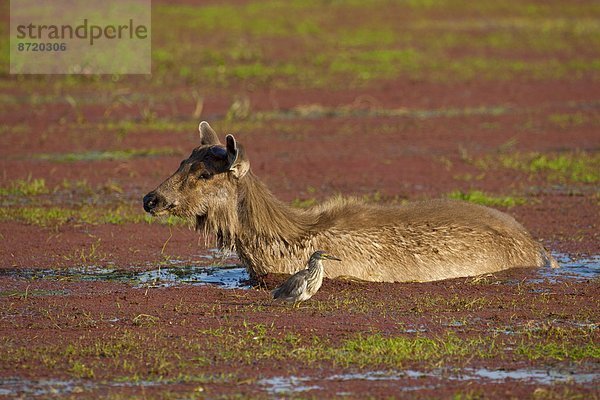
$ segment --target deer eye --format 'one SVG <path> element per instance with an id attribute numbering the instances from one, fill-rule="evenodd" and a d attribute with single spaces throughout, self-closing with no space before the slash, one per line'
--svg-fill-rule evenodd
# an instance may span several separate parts
<path id="1" fill-rule="evenodd" d="M 198 175 L 198 178 L 203 180 L 207 180 L 212 178 L 212 176 L 214 175 L 207 171 L 204 171 Z"/>

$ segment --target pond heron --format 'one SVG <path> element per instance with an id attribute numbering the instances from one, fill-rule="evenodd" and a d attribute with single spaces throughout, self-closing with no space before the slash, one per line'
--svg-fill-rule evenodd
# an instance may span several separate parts
<path id="1" fill-rule="evenodd" d="M 292 276 L 280 286 L 272 291 L 273 299 L 292 302 L 296 305 L 311 298 L 321 287 L 324 274 L 322 260 L 331 260 L 342 261 L 324 251 L 319 250 L 312 254 L 308 262 L 308 268 L 300 271 Z"/>

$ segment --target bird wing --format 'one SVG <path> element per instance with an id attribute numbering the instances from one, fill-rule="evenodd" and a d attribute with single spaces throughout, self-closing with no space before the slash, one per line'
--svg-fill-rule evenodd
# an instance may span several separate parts
<path id="1" fill-rule="evenodd" d="M 293 299 L 298 297 L 305 291 L 307 286 L 307 282 L 306 278 L 307 272 L 306 270 L 302 270 L 295 274 L 286 281 L 279 287 L 275 289 L 272 293 L 274 299 L 284 299 L 284 300 L 289 298 Z"/>

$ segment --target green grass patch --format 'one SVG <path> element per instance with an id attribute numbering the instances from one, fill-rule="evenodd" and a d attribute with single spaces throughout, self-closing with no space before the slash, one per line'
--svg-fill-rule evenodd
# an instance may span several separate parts
<path id="1" fill-rule="evenodd" d="M 544 333 L 524 335 L 490 335 L 462 337 L 450 329 L 440 335 L 426 336 L 409 334 L 405 335 L 387 335 L 377 332 L 348 336 L 335 343 L 324 337 L 296 332 L 288 328 L 276 327 L 272 324 L 252 324 L 245 322 L 225 327 L 203 329 L 184 335 L 172 335 L 170 329 L 163 326 L 161 320 L 144 314 L 124 317 L 133 322 L 129 328 L 101 337 L 81 337 L 68 343 L 48 345 L 43 343 L 25 346 L 7 342 L 0 348 L 0 360 L 21 372 L 41 366 L 76 377 L 92 376 L 102 380 L 107 371 L 128 381 L 148 380 L 171 381 L 181 378 L 182 369 L 189 376 L 205 376 L 207 368 L 223 365 L 240 364 L 256 366 L 282 363 L 307 366 L 340 366 L 346 368 L 400 368 L 408 363 L 421 362 L 424 369 L 438 367 L 442 363 L 461 363 L 476 360 L 500 359 L 509 361 L 522 360 L 565 361 L 600 360 L 600 347 L 589 339 L 582 342 L 577 329 L 560 337 L 548 337 Z M 77 325 L 85 327 L 94 326 L 100 317 L 91 313 L 74 314 L 71 309 L 60 311 L 51 308 L 40 310 L 57 327 Z M 219 313 L 219 305 L 205 310 L 214 317 Z M 169 337 L 169 347 L 164 346 L 164 337 Z M 139 323 L 141 315 L 145 318 L 144 323 Z"/>
<path id="2" fill-rule="evenodd" d="M 44 226 L 59 225 L 64 223 L 76 213 L 74 210 L 66 209 L 55 207 L 50 208 L 34 207 L 11 208 L 3 207 L 0 210 L 0 221 L 18 221 L 33 225 Z"/>
<path id="3" fill-rule="evenodd" d="M 495 155 L 490 155 L 478 158 L 472 158 L 464 150 L 462 156 L 463 161 L 474 165 L 480 169 L 485 170 L 503 168 L 516 170 L 528 173 L 532 178 L 535 176 L 541 176 L 550 181 L 589 183 L 597 183 L 600 179 L 600 152 L 587 152 L 579 151 L 564 153 L 554 153 L 544 154 L 535 152 L 525 153 L 516 152 L 512 153 L 503 153 Z"/>
<path id="4" fill-rule="evenodd" d="M 504 167 L 516 169 L 535 174 L 541 172 L 547 173 L 550 180 L 568 181 L 588 183 L 597 183 L 600 179 L 600 153 L 593 154 L 583 153 L 557 154 L 546 155 L 546 154 L 531 153 L 523 155 L 503 155 L 500 159 Z"/>
<path id="5" fill-rule="evenodd" d="M 25 124 L 16 124 L 12 125 L 4 125 L 0 126 L 0 135 L 7 134 L 7 133 L 14 134 L 24 134 L 29 133 L 31 129 L 29 125 Z M 0 104 L 3 104 L 2 98 L 0 96 Z"/>
<path id="6" fill-rule="evenodd" d="M 118 150 L 96 151 L 92 151 L 76 153 L 35 154 L 33 157 L 37 159 L 56 162 L 96 161 L 109 160 L 126 160 L 134 158 L 148 157 L 169 156 L 181 154 L 178 151 L 172 148 L 164 147 L 166 148 L 136 149 Z"/>
<path id="7" fill-rule="evenodd" d="M 513 207 L 517 205 L 521 205 L 526 203 L 526 199 L 512 196 L 494 196 L 479 190 L 473 190 L 466 192 L 460 190 L 456 190 L 448 194 L 448 197 L 452 199 L 461 200 L 469 202 L 488 206 Z"/>
<path id="8" fill-rule="evenodd" d="M 424 109 L 388 108 L 359 109 L 351 106 L 327 107 L 317 104 L 308 104 L 297 106 L 288 110 L 262 111 L 253 113 L 252 118 L 258 121 L 271 121 L 297 119 L 339 118 L 360 117 L 401 117 L 419 119 L 444 118 L 477 116 L 481 115 L 486 116 L 497 116 L 504 115 L 510 112 L 509 108 L 504 106 L 451 108 Z M 392 134 L 397 128 L 388 126 Z M 382 129 L 387 128 L 383 124 Z M 279 129 L 285 129 L 283 126 Z"/>
<path id="9" fill-rule="evenodd" d="M 148 223 L 156 223 L 168 225 L 187 225 L 188 223 L 182 219 L 174 216 L 162 217 L 157 218 L 140 212 L 137 208 L 126 206 L 107 207 L 93 206 L 86 206 L 78 208 L 44 207 L 4 207 L 0 208 L 0 221 L 17 221 L 44 227 L 61 225 L 67 223 L 99 225 L 97 224 Z"/>
<path id="10" fill-rule="evenodd" d="M 165 38 L 153 46 L 153 59 L 158 81 L 178 79 L 193 83 L 203 83 L 212 87 L 228 86 L 235 82 L 243 82 L 291 87 L 297 86 L 312 87 L 364 86 L 373 80 L 404 78 L 448 82 L 474 79 L 505 80 L 520 77 L 532 79 L 579 79 L 587 74 L 596 75 L 600 70 L 600 60 L 579 50 L 600 44 L 598 23 L 590 16 L 598 7 L 587 6 L 575 7 L 566 4 L 542 6 L 536 3 L 509 2 L 499 7 L 489 6 L 477 7 L 465 2 L 419 1 L 401 5 L 387 2 L 338 2 L 326 5 L 332 13 L 321 13 L 323 3 L 319 1 L 299 2 L 267 1 L 241 5 L 181 6 L 157 6 L 155 12 L 162 16 L 153 28 L 156 37 Z M 276 57 L 270 51 L 272 40 L 291 39 L 297 51 L 280 53 Z M 201 44 L 178 40 L 173 31 L 174 25 L 184 37 L 195 37 L 200 29 L 205 37 Z M 408 7 L 412 9 L 409 17 L 400 20 L 387 17 Z M 200 54 L 196 62 L 188 57 L 191 53 Z M 368 18 L 339 18 L 365 14 Z M 443 19 L 436 13 L 444 9 Z M 491 17 L 495 22 L 491 25 L 487 22 Z M 479 10 L 473 15 L 474 6 Z"/>
<path id="11" fill-rule="evenodd" d="M 515 353 L 524 357 L 530 360 L 545 359 L 550 359 L 562 361 L 565 360 L 600 359 L 600 345 L 594 343 L 578 344 L 574 344 L 564 340 L 559 342 L 541 343 L 522 341 L 515 350 Z"/>
<path id="12" fill-rule="evenodd" d="M 49 189 L 46 185 L 44 178 L 33 179 L 29 176 L 25 181 L 20 179 L 10 182 L 8 186 L 0 187 L 0 195 L 27 196 L 32 196 L 49 193 Z"/>
<path id="13" fill-rule="evenodd" d="M 38 289 L 34 289 L 30 290 L 26 289 L 27 290 L 0 290 L 0 297 L 11 297 L 25 299 L 29 297 L 35 297 L 58 296 L 63 296 L 68 295 L 69 292 L 65 290 L 56 290 Z"/>
<path id="14" fill-rule="evenodd" d="M 400 366 L 407 361 L 437 361 L 450 358 L 474 357 L 481 358 L 494 357 L 498 351 L 495 340 L 482 338 L 466 339 L 459 338 L 452 333 L 438 338 L 410 337 L 385 337 L 378 334 L 361 336 L 347 340 L 341 347 L 333 350 L 331 356 L 334 363 L 344 365 L 356 365 L 362 367 L 377 365 Z"/>
<path id="15" fill-rule="evenodd" d="M 46 186 L 43 179 L 28 180 L 30 181 L 12 181 L 5 187 L 0 189 L 0 206 L 9 210 L 3 210 L 5 214 L 18 207 L 31 207 L 38 208 L 51 207 L 58 208 L 62 205 L 74 208 L 95 205 L 105 210 L 109 205 L 111 209 L 125 209 L 135 201 L 130 193 L 125 193 L 125 189 L 115 180 L 109 179 L 102 183 L 92 186 L 86 179 L 72 180 L 65 179 L 53 187 Z"/>
<path id="16" fill-rule="evenodd" d="M 379 79 L 390 78 L 402 74 L 416 74 L 423 65 L 424 62 L 422 53 L 412 48 L 404 49 L 388 49 L 368 50 L 357 52 L 351 52 L 338 54 L 331 61 L 328 68 L 329 73 L 353 76 L 356 79 L 367 81 L 371 79 Z"/>
<path id="17" fill-rule="evenodd" d="M 479 336 L 462 338 L 450 329 L 440 336 L 427 337 L 407 335 L 403 336 L 387 336 L 376 332 L 369 334 L 361 334 L 346 339 L 337 345 L 333 345 L 326 340 L 316 337 L 306 337 L 290 332 L 281 332 L 269 325 L 259 324 L 255 325 L 245 325 L 244 329 L 233 330 L 221 328 L 199 332 L 210 337 L 210 341 L 215 341 L 224 344 L 218 358 L 250 363 L 262 360 L 285 360 L 290 359 L 307 365 L 325 362 L 343 366 L 370 367 L 398 367 L 409 361 L 422 361 L 433 365 L 443 361 L 471 359 L 483 359 L 510 356 L 531 360 L 539 359 L 550 360 L 571 360 L 596 359 L 600 358 L 600 345 L 589 343 L 580 344 L 571 341 L 571 336 L 555 337 L 548 337 L 541 333 L 517 338 L 501 339 L 497 336 Z M 515 349 L 515 344 L 512 340 L 519 340 Z"/>
<path id="18" fill-rule="evenodd" d="M 379 46 L 386 46 L 394 44 L 397 39 L 395 32 L 391 27 L 386 27 L 380 28 L 373 26 L 361 26 L 357 28 L 344 29 L 337 33 L 340 41 L 339 44 L 346 47 L 368 47 L 376 45 Z"/>
<path id="19" fill-rule="evenodd" d="M 95 374 L 94 370 L 85 364 L 79 361 L 75 361 L 72 365 L 69 371 L 73 376 L 80 378 L 87 378 L 89 379 L 94 378 Z"/>
<path id="20" fill-rule="evenodd" d="M 588 117 L 583 113 L 577 112 L 579 113 L 562 113 L 552 114 L 548 116 L 548 121 L 553 124 L 558 126 L 563 129 L 572 128 L 578 127 L 584 125 L 588 121 Z"/>
<path id="21" fill-rule="evenodd" d="M 442 336 L 433 338 L 402 336 L 387 337 L 377 333 L 373 334 L 355 336 L 344 341 L 337 346 L 315 336 L 307 337 L 290 332 L 277 332 L 272 326 L 261 324 L 245 325 L 243 329 L 234 330 L 225 328 L 209 329 L 199 332 L 202 337 L 207 337 L 210 342 L 218 341 L 220 350 L 216 356 L 219 360 L 240 362 L 251 364 L 258 361 L 275 360 L 291 360 L 307 365 L 326 362 L 334 365 L 363 367 L 374 366 L 399 366 L 408 361 L 438 362 L 444 360 L 468 357 L 488 358 L 497 355 L 498 351 L 495 339 L 485 338 L 461 339 L 451 332 Z M 200 343 L 198 349 L 205 348 Z M 207 353 L 203 358 L 210 358 Z"/>
<path id="22" fill-rule="evenodd" d="M 247 2 L 243 4 L 181 5 L 156 5 L 153 9 L 153 75 L 148 84 L 155 88 L 196 86 L 208 91 L 242 83 L 275 87 L 323 87 L 327 89 L 352 86 L 366 86 L 374 80 L 416 79 L 432 82 L 460 82 L 465 80 L 550 79 L 598 79 L 600 60 L 590 49 L 600 46 L 600 27 L 595 17 L 600 11 L 596 4 L 549 3 L 508 1 L 495 4 L 476 4 L 464 1 L 411 0 L 407 2 L 372 1 L 362 2 L 350 1 L 340 2 L 271 0 Z M 127 81 L 128 77 L 83 77 L 65 76 L 56 83 L 58 87 L 76 88 L 80 86 L 101 89 L 108 94 Z M 18 83 L 20 89 L 32 90 L 39 86 L 37 81 L 23 76 Z M 23 102 L 57 102 L 55 97 L 36 94 Z M 103 101 L 119 104 L 112 94 L 100 98 L 89 96 L 85 103 Z M 0 104 L 9 105 L 22 102 L 17 96 L 0 96 Z M 295 51 L 276 51 L 280 46 L 291 46 Z M 0 49 L 8 50 L 8 41 L 2 40 Z M 121 97 L 127 105 L 133 97 L 126 95 Z M 321 12 L 325 6 L 329 13 Z"/>

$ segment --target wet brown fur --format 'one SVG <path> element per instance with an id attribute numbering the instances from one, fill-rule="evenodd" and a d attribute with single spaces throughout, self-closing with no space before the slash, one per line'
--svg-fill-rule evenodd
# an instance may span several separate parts
<path id="1" fill-rule="evenodd" d="M 304 262 L 317 248 L 329 251 L 339 256 L 343 261 L 325 268 L 325 277 L 347 276 L 370 281 L 427 281 L 484 274 L 514 267 L 559 266 L 556 262 L 526 230 L 509 215 L 487 207 L 453 200 L 434 200 L 395 206 L 365 204 L 358 200 L 337 197 L 304 211 L 291 207 L 278 200 L 252 172 L 241 146 L 228 134 L 226 147 L 219 143 L 217 136 L 207 123 L 200 124 L 201 144 L 172 176 L 151 193 L 159 196 L 162 208 L 151 210 L 155 214 L 172 213 L 195 221 L 197 229 L 217 235 L 220 246 L 234 249 L 251 274 L 257 276 L 267 273 L 294 273 L 304 267 Z"/>

